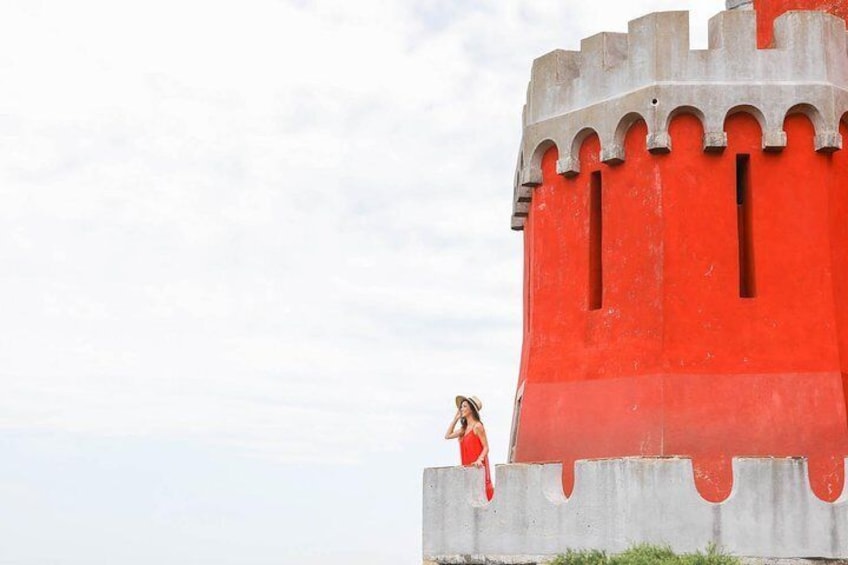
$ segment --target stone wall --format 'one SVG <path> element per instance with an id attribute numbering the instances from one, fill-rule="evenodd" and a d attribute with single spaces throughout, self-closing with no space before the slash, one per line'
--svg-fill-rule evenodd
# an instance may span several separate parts
<path id="1" fill-rule="evenodd" d="M 709 543 L 738 556 L 785 558 L 848 558 L 848 491 L 832 504 L 818 499 L 809 488 L 806 460 L 798 458 L 774 459 L 735 458 L 733 462 L 734 482 L 730 496 L 721 503 L 708 503 L 695 490 L 691 462 L 684 458 L 624 458 L 618 459 L 578 461 L 573 493 L 568 499 L 563 495 L 560 464 L 514 464 L 497 466 L 495 497 L 487 503 L 483 486 L 483 470 L 457 467 L 426 469 L 424 473 L 423 559 L 440 564 L 527 564 L 543 562 L 568 549 L 599 549 L 618 553 L 637 543 L 669 544 L 676 553 L 704 550 Z"/>

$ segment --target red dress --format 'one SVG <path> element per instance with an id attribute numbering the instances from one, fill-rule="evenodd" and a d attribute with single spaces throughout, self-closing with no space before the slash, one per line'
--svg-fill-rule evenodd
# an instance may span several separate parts
<path id="1" fill-rule="evenodd" d="M 478 459 L 483 450 L 482 442 L 475 432 L 469 431 L 460 438 L 461 463 L 465 466 L 470 466 Z M 493 486 L 491 481 L 488 455 L 483 460 L 483 466 L 485 470 L 485 487 L 488 500 L 491 500 L 493 496 Z"/>

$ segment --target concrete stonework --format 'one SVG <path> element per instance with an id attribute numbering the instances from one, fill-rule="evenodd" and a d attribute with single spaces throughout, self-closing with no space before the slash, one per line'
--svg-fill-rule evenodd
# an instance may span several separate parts
<path id="1" fill-rule="evenodd" d="M 721 503 L 708 503 L 695 490 L 691 462 L 683 458 L 626 458 L 577 462 L 575 488 L 570 498 L 563 496 L 560 464 L 517 464 L 497 466 L 495 497 L 487 504 L 483 486 L 483 475 L 480 469 L 458 467 L 426 469 L 424 473 L 423 536 L 424 559 L 438 564 L 540 564 L 569 549 L 600 549 L 617 554 L 637 542 L 667 544 L 677 552 L 703 551 L 710 542 L 734 555 L 758 558 L 836 558 L 848 556 L 848 491 L 832 504 L 818 499 L 809 488 L 806 460 L 798 458 L 776 459 L 733 459 L 734 484 L 730 497 Z"/>
<path id="2" fill-rule="evenodd" d="M 757 49 L 757 13 L 739 9 L 719 13 L 709 21 L 709 44 L 706 50 L 689 50 L 688 11 L 654 13 L 629 22 L 629 33 L 601 33 L 582 40 L 580 51 L 557 50 L 534 60 L 523 117 L 523 134 L 514 184 L 512 229 L 522 230 L 529 210 L 533 187 L 542 183 L 541 158 L 551 146 L 559 147 L 558 173 L 568 176 L 579 174 L 579 149 L 585 139 L 596 132 L 600 139 L 600 161 L 613 166 L 625 160 L 623 140 L 630 126 L 642 119 L 648 125 L 647 148 L 650 152 L 672 152 L 668 126 L 678 113 L 695 114 L 704 125 L 703 151 L 721 151 L 728 144 L 724 124 L 727 117 L 737 112 L 751 113 L 761 125 L 763 151 L 780 151 L 787 145 L 783 124 L 787 114 L 804 113 L 816 126 L 815 151 L 829 152 L 842 148 L 839 123 L 848 110 L 848 57 L 845 24 L 840 18 L 823 12 L 788 12 L 775 19 L 773 48 Z"/>

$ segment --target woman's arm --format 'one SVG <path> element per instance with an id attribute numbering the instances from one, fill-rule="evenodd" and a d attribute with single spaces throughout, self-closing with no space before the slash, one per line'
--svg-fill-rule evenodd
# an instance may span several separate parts
<path id="1" fill-rule="evenodd" d="M 474 466 L 482 466 L 484 459 L 486 458 L 489 451 L 488 441 L 484 427 L 482 423 L 478 423 L 475 429 L 475 432 L 481 441 L 483 448 L 479 456 L 475 462 L 474 461 Z"/>
<path id="2" fill-rule="evenodd" d="M 446 440 L 458 438 L 462 435 L 462 429 L 455 431 L 456 425 L 460 418 L 460 412 L 458 409 L 453 419 L 446 432 L 445 437 Z"/>

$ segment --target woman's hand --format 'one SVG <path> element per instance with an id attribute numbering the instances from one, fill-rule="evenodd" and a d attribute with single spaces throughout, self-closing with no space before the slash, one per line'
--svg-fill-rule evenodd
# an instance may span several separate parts
<path id="1" fill-rule="evenodd" d="M 445 437 L 446 440 L 453 439 L 461 437 L 462 433 L 461 429 L 457 431 L 456 426 L 461 417 L 459 408 L 453 419 L 446 432 Z"/>
<path id="2" fill-rule="evenodd" d="M 473 464 L 473 466 L 478 468 L 483 466 L 482 460 L 478 458 Z"/>

